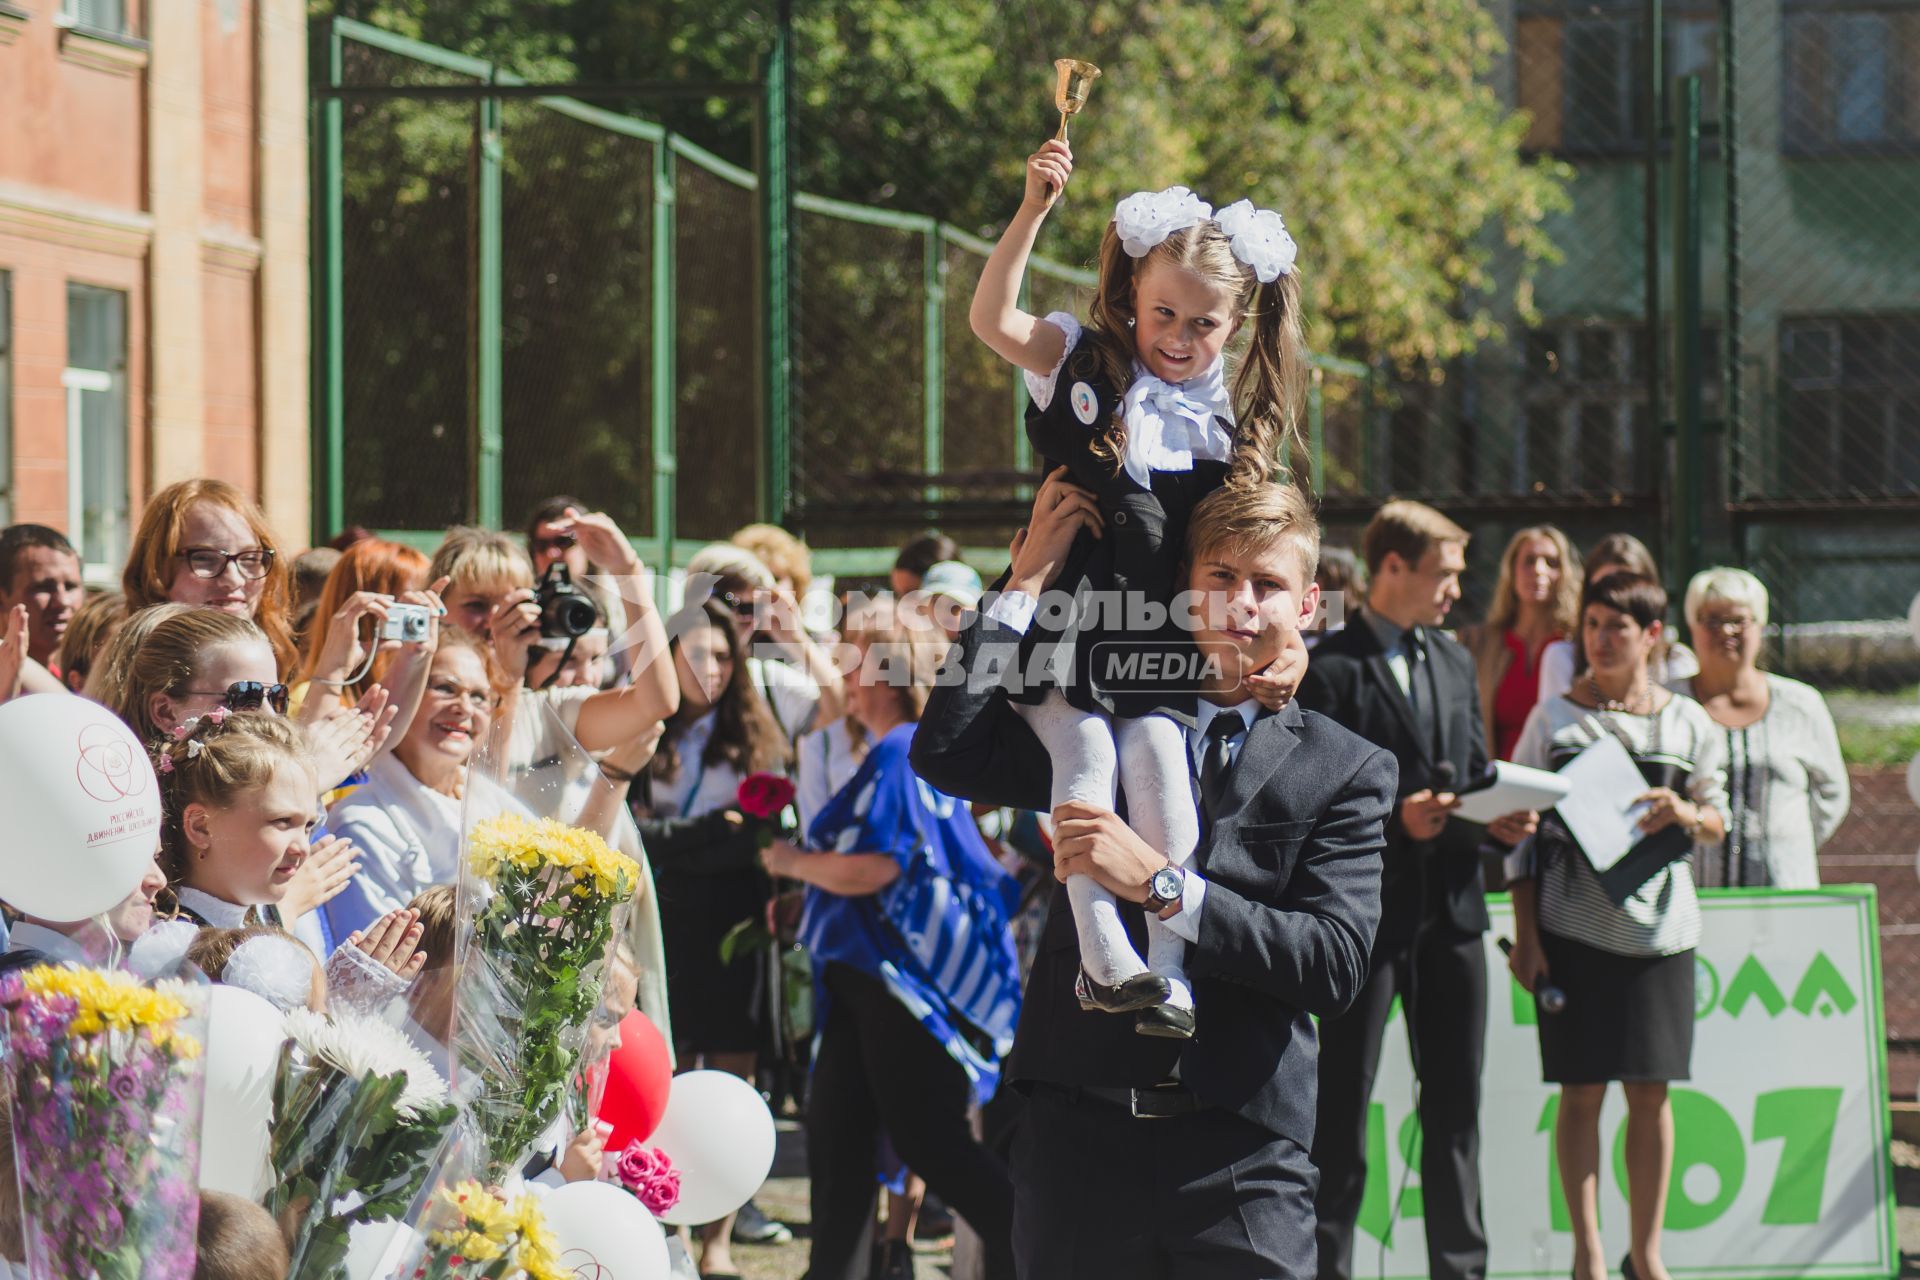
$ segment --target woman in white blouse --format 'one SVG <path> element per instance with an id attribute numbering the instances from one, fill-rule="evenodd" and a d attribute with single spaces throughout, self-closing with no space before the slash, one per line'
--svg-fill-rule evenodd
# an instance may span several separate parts
<path id="1" fill-rule="evenodd" d="M 1697 574 L 1688 586 L 1683 606 L 1700 664 L 1700 673 L 1673 686 L 1699 702 L 1725 734 L 1728 775 L 1727 837 L 1723 846 L 1696 857 L 1695 877 L 1703 886 L 1818 888 L 1817 851 L 1843 823 L 1850 805 L 1850 785 L 1833 720 L 1819 692 L 1806 684 L 1757 669 L 1757 662 L 1769 614 L 1769 594 L 1756 576 L 1739 568 L 1716 567 Z"/>
<path id="2" fill-rule="evenodd" d="M 1660 581 L 1661 577 L 1652 556 L 1645 544 L 1631 534 L 1615 533 L 1601 538 L 1584 556 L 1585 584 L 1597 583 L 1613 573 L 1625 572 Z M 1540 655 L 1538 703 L 1547 704 L 1566 693 L 1585 672 L 1578 648 L 1581 639 L 1577 636 L 1550 642 Z M 1668 635 L 1656 645 L 1647 666 L 1654 682 L 1669 688 L 1698 671 L 1696 656 L 1683 644 L 1676 643 Z"/>

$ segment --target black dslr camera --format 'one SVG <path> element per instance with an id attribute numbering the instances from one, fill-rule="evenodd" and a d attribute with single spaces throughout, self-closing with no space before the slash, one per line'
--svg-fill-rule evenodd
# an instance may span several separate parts
<path id="1" fill-rule="evenodd" d="M 547 568 L 536 589 L 536 602 L 540 612 L 540 633 L 543 638 L 577 639 L 590 631 L 598 624 L 599 616 L 597 606 L 583 590 L 574 584 L 567 566 L 563 561 L 556 561 Z"/>

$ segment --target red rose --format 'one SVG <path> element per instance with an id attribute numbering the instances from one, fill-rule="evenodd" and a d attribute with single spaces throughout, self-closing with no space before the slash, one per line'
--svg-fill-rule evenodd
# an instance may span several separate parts
<path id="1" fill-rule="evenodd" d="M 636 1139 L 616 1160 L 615 1173 L 625 1187 L 656 1217 L 671 1209 L 680 1199 L 680 1176 L 664 1152 L 643 1147 Z"/>
<path id="2" fill-rule="evenodd" d="M 743 814 L 759 820 L 769 820 L 778 816 L 795 799 L 795 789 L 791 781 L 782 775 L 764 772 L 750 774 L 742 781 L 737 791 L 736 803 Z"/>

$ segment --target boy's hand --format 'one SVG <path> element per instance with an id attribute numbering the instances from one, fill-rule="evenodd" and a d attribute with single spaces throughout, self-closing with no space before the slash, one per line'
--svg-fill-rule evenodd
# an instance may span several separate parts
<path id="1" fill-rule="evenodd" d="M 1023 208 L 1041 213 L 1049 211 L 1063 193 L 1073 169 L 1070 146 L 1065 142 L 1050 139 L 1027 160 Z"/>

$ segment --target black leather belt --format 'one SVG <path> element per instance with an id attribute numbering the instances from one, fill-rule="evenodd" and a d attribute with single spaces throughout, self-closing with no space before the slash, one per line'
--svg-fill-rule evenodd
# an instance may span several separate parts
<path id="1" fill-rule="evenodd" d="M 1090 1101 L 1117 1108 L 1136 1118 L 1148 1119 L 1171 1118 L 1193 1114 L 1201 1110 L 1204 1106 L 1194 1094 L 1182 1086 L 1172 1085 L 1144 1088 L 1089 1086 L 1072 1086 L 1041 1082 L 1036 1086 L 1050 1095 L 1072 1103 Z"/>

